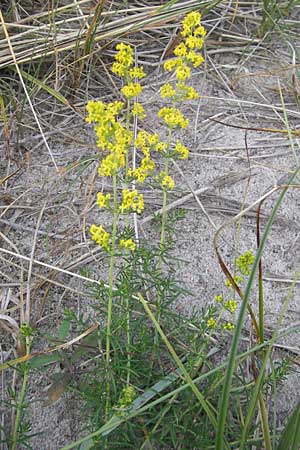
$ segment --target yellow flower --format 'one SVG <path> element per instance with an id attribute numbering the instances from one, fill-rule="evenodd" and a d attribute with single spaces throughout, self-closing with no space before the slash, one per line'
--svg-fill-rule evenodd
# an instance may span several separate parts
<path id="1" fill-rule="evenodd" d="M 153 146 L 157 144 L 159 140 L 159 135 L 156 133 L 152 134 L 149 134 L 147 138 L 148 140 L 148 144 L 151 146 Z"/>
<path id="2" fill-rule="evenodd" d="M 109 103 L 106 105 L 106 109 L 104 119 L 106 121 L 114 121 L 117 115 L 122 111 L 124 104 L 124 103 L 120 101 L 116 101 L 116 102 Z"/>
<path id="3" fill-rule="evenodd" d="M 217 324 L 216 320 L 212 318 L 210 318 L 209 320 L 208 318 L 207 325 L 209 328 L 215 328 Z"/>
<path id="4" fill-rule="evenodd" d="M 133 206 L 134 211 L 136 211 L 139 215 L 144 209 L 144 203 L 143 196 L 144 195 L 140 194 L 139 193 L 137 201 Z"/>
<path id="5" fill-rule="evenodd" d="M 121 89 L 121 91 L 126 98 L 130 99 L 137 96 L 142 92 L 142 88 L 140 84 L 138 83 L 134 83 L 130 82 Z"/>
<path id="6" fill-rule="evenodd" d="M 241 275 L 237 275 L 235 277 L 234 275 L 234 280 L 238 286 L 240 284 L 244 281 L 244 279 Z M 227 278 L 225 282 L 225 286 L 229 287 L 233 287 L 231 281 Z"/>
<path id="7" fill-rule="evenodd" d="M 187 88 L 186 86 L 184 98 L 186 100 L 191 100 L 199 98 L 199 96 L 197 92 L 192 86 L 188 86 Z"/>
<path id="8" fill-rule="evenodd" d="M 181 64 L 181 59 L 175 58 L 176 59 L 171 59 L 165 62 L 164 65 L 164 70 L 169 71 L 173 71 L 176 66 Z"/>
<path id="9" fill-rule="evenodd" d="M 140 103 L 136 102 L 135 102 L 132 108 L 132 113 L 134 116 L 138 116 L 142 119 L 146 117 L 146 115 L 143 107 Z"/>
<path id="10" fill-rule="evenodd" d="M 180 57 L 186 56 L 188 51 L 186 46 L 184 42 L 181 42 L 174 50 L 174 55 Z"/>
<path id="11" fill-rule="evenodd" d="M 227 322 L 227 323 L 223 325 L 223 329 L 225 330 L 229 330 L 230 331 L 234 329 L 235 327 L 235 325 L 233 323 L 229 322 Z"/>
<path id="12" fill-rule="evenodd" d="M 149 174 L 147 173 L 149 172 L 145 171 L 140 167 L 139 168 L 132 170 L 134 169 L 129 169 L 128 172 L 128 176 L 133 178 L 140 183 L 144 183 L 144 182 Z"/>
<path id="13" fill-rule="evenodd" d="M 139 148 L 142 148 L 147 146 L 147 138 L 148 134 L 147 132 L 143 130 L 144 131 L 139 131 L 135 140 L 135 146 Z"/>
<path id="14" fill-rule="evenodd" d="M 168 175 L 164 175 L 163 179 L 162 177 L 162 183 L 161 181 L 162 187 L 172 190 L 173 188 L 174 190 L 175 183 L 172 177 Z"/>
<path id="15" fill-rule="evenodd" d="M 195 28 L 193 32 L 195 36 L 199 36 L 199 35 L 203 37 L 207 36 L 206 35 L 206 31 L 205 28 L 201 25 L 200 25 L 196 28 Z"/>
<path id="16" fill-rule="evenodd" d="M 129 70 L 129 74 L 130 78 L 134 79 L 141 79 L 145 77 L 146 77 L 146 75 L 143 69 L 143 67 L 133 67 L 133 68 Z"/>
<path id="17" fill-rule="evenodd" d="M 226 309 L 230 311 L 232 313 L 234 313 L 236 310 L 237 306 L 237 302 L 234 300 L 229 300 L 227 301 L 226 301 L 224 305 Z"/>
<path id="18" fill-rule="evenodd" d="M 125 158 L 124 154 L 121 153 L 117 154 L 112 153 L 107 156 L 107 157 L 103 159 L 99 167 L 98 172 L 101 176 L 110 177 L 116 174 L 118 168 L 121 168 L 125 166 Z"/>
<path id="19" fill-rule="evenodd" d="M 195 51 L 192 50 L 188 53 L 187 58 L 191 63 L 192 63 L 193 67 L 197 68 L 198 67 L 203 63 L 204 59 L 202 55 L 195 52 Z"/>
<path id="20" fill-rule="evenodd" d="M 124 65 L 118 62 L 114 62 L 111 68 L 111 71 L 120 77 L 124 77 L 125 76 L 127 71 L 127 67 Z"/>
<path id="21" fill-rule="evenodd" d="M 155 168 L 155 164 L 153 160 L 148 156 L 146 156 L 146 157 L 142 159 L 141 164 L 141 169 L 145 172 L 149 173 L 150 172 Z"/>
<path id="22" fill-rule="evenodd" d="M 192 36 L 188 36 L 185 41 L 186 45 L 189 49 L 196 49 L 200 50 L 203 46 L 204 41 L 203 38 L 201 38 L 194 36 L 190 35 Z"/>
<path id="23" fill-rule="evenodd" d="M 97 227 L 94 223 L 90 228 L 90 233 L 92 237 L 92 239 L 104 249 L 107 251 L 109 250 L 110 233 L 106 232 L 102 225 L 98 226 Z"/>
<path id="24" fill-rule="evenodd" d="M 160 182 L 162 188 L 165 189 L 170 189 L 170 190 L 174 189 L 175 185 L 173 178 L 164 172 L 161 172 L 157 178 L 156 176 L 157 181 Z"/>
<path id="25" fill-rule="evenodd" d="M 195 27 L 199 26 L 201 19 L 201 15 L 199 12 L 195 11 L 191 12 L 192 13 L 187 14 L 182 23 L 183 29 L 183 31 L 181 33 L 183 37 L 190 35 L 193 31 Z"/>
<path id="26" fill-rule="evenodd" d="M 165 152 L 168 148 L 168 144 L 164 142 L 158 142 L 155 148 L 157 150 L 155 151 L 161 152 Z"/>
<path id="27" fill-rule="evenodd" d="M 141 149 L 146 156 L 149 156 L 150 152 L 150 147 L 152 147 L 156 145 L 159 139 L 159 137 L 157 133 L 151 134 L 143 130 L 138 132 L 135 142 L 136 147 Z"/>
<path id="28" fill-rule="evenodd" d="M 87 104 L 86 109 L 88 113 L 88 117 L 85 119 L 87 123 L 98 122 L 102 120 L 103 114 L 105 110 L 105 105 L 103 102 L 99 101 L 89 101 Z"/>
<path id="29" fill-rule="evenodd" d="M 187 147 L 186 147 L 178 140 L 177 139 L 175 147 L 175 151 L 180 155 L 180 159 L 187 159 L 189 154 Z"/>
<path id="30" fill-rule="evenodd" d="M 135 390 L 134 387 L 130 386 L 126 386 L 122 391 L 121 394 L 119 401 L 119 406 L 121 409 L 125 409 L 129 407 L 132 403 L 134 399 L 135 399 L 137 395 Z"/>
<path id="31" fill-rule="evenodd" d="M 131 239 L 126 239 L 128 240 L 121 239 L 120 242 L 120 248 L 123 248 L 128 249 L 132 251 L 134 251 L 136 247 L 136 243 Z"/>
<path id="32" fill-rule="evenodd" d="M 160 88 L 160 94 L 161 98 L 169 98 L 176 97 L 176 90 L 168 83 L 164 85 Z"/>
<path id="33" fill-rule="evenodd" d="M 221 303 L 223 302 L 223 297 L 220 293 L 220 295 L 216 295 L 214 298 L 216 302 Z"/>
<path id="34" fill-rule="evenodd" d="M 189 79 L 191 75 L 191 71 L 190 68 L 185 64 L 181 64 L 183 65 L 178 66 L 175 71 L 175 75 L 177 79 L 177 80 L 181 81 L 185 81 L 188 77 Z"/>
<path id="35" fill-rule="evenodd" d="M 123 43 L 119 43 L 116 47 L 117 52 L 115 56 L 116 61 L 120 63 L 126 67 L 130 67 L 133 63 L 133 48 L 129 45 L 127 45 Z"/>
<path id="36" fill-rule="evenodd" d="M 130 189 L 123 189 L 122 192 L 122 202 L 120 206 L 120 211 L 121 213 L 133 211 L 138 213 L 139 214 L 143 211 L 144 207 L 144 203 L 143 196 L 142 194 L 138 194 L 137 190 L 130 191 Z"/>
<path id="37" fill-rule="evenodd" d="M 254 262 L 255 258 L 253 254 L 250 250 L 249 250 L 244 253 L 245 254 L 240 255 L 238 259 L 237 260 L 237 265 L 240 271 L 243 275 L 250 275 L 251 271 L 251 268 Z"/>
<path id="38" fill-rule="evenodd" d="M 109 206 L 110 200 L 111 195 L 109 193 L 105 195 L 101 192 L 98 192 L 97 195 L 97 199 L 96 203 L 99 207 L 100 208 L 105 208 Z"/>
<path id="39" fill-rule="evenodd" d="M 167 126 L 171 128 L 181 127 L 182 128 L 186 128 L 188 124 L 188 119 L 185 119 L 183 115 L 178 109 L 174 108 L 163 107 L 159 112 L 158 115 L 161 118 L 163 118 Z"/>

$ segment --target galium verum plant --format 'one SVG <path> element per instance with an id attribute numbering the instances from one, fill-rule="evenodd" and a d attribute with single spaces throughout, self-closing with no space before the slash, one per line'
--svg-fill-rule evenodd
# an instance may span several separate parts
<path id="1" fill-rule="evenodd" d="M 106 396 L 105 418 L 107 419 L 111 406 L 111 344 L 114 290 L 114 274 L 117 257 L 124 258 L 136 250 L 139 244 L 133 235 L 124 237 L 120 224 L 120 218 L 128 225 L 132 214 L 141 214 L 144 209 L 144 198 L 139 188 L 146 182 L 161 189 L 163 198 L 160 246 L 164 247 L 167 215 L 167 195 L 175 186 L 175 181 L 169 172 L 171 159 L 187 159 L 189 151 L 179 139 L 174 140 L 174 131 L 188 127 L 188 120 L 179 108 L 182 103 L 198 98 L 198 94 L 193 87 L 188 85 L 187 81 L 191 76 L 191 69 L 199 67 L 204 60 L 200 53 L 206 32 L 200 22 L 201 16 L 199 12 L 191 12 L 183 19 L 181 32 L 182 42 L 174 49 L 174 57 L 164 63 L 164 70 L 171 75 L 170 80 L 160 88 L 160 97 L 169 104 L 160 109 L 158 116 L 166 127 L 167 139 L 161 139 L 158 133 L 149 133 L 141 128 L 134 139 L 133 126 L 135 118 L 142 120 L 147 116 L 138 98 L 143 89 L 140 82 L 146 75 L 143 68 L 134 64 L 134 51 L 132 47 L 120 42 L 116 47 L 115 61 L 112 66 L 112 72 L 123 80 L 121 92 L 125 100 L 106 103 L 99 101 L 90 101 L 87 105 L 88 114 L 86 121 L 93 124 L 97 139 L 97 144 L 102 156 L 98 171 L 100 176 L 109 178 L 112 182 L 112 194 L 98 191 L 96 203 L 99 208 L 112 212 L 112 226 L 109 230 L 100 225 L 93 224 L 90 228 L 91 237 L 109 257 L 109 280 L 107 296 L 106 341 L 105 355 L 106 375 L 105 397 Z M 127 298 L 127 342 L 130 343 L 130 299 Z M 134 160 L 130 163 L 130 152 L 135 147 L 139 156 L 139 162 L 137 166 Z M 130 354 L 128 350 L 127 387 L 130 382 Z M 156 171 L 158 159 L 161 159 L 160 170 Z M 158 298 L 158 307 L 162 300 Z"/>

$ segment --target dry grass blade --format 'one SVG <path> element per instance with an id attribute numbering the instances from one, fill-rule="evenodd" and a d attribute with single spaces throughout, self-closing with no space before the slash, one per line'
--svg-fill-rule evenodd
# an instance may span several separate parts
<path id="1" fill-rule="evenodd" d="M 28 92 L 22 76 L 20 69 L 19 70 L 17 59 L 12 46 L 11 42 L 6 26 L 1 10 L 0 11 L 0 18 L 3 28 L 5 36 L 13 62 L 17 71 L 19 77 L 26 96 L 27 100 L 29 104 L 42 137 L 51 159 L 57 172 L 58 172 L 58 168 L 51 150 L 46 139 L 42 129 L 41 125 L 34 108 L 32 103 Z"/>
<path id="2" fill-rule="evenodd" d="M 86 46 L 89 30 L 84 27 L 79 23 L 77 15 L 75 13 L 74 16 L 63 20 L 57 14 L 56 19 L 55 26 L 46 23 L 38 26 L 34 25 L 26 25 L 26 31 L 12 35 L 11 40 L 16 60 L 18 64 L 43 58 L 53 54 L 57 54 L 64 51 Z M 158 27 L 163 27 L 169 22 L 185 14 L 194 9 L 203 9 L 218 4 L 222 0 L 206 1 L 189 0 L 179 3 L 171 4 L 168 8 L 169 3 L 162 7 L 155 6 L 134 8 L 120 11 L 114 10 L 102 12 L 101 16 L 103 19 L 93 31 L 93 42 L 98 42 L 105 39 L 115 39 L 125 34 Z M 0 42 L 0 69 L 16 63 L 9 49 L 7 49 L 6 41 L 2 39 Z M 61 26 L 68 27 L 63 29 L 55 36 L 53 30 L 59 30 Z M 89 13 L 81 18 L 88 20 Z M 35 24 L 35 15 L 32 18 L 32 24 Z M 116 17 L 119 13 L 123 13 L 121 17 Z M 78 7 L 74 3 L 73 8 Z M 4 28 L 4 22 L 2 18 L 2 23 Z M 22 25 L 17 23 L 15 26 Z M 127 12 L 131 13 L 126 15 Z"/>

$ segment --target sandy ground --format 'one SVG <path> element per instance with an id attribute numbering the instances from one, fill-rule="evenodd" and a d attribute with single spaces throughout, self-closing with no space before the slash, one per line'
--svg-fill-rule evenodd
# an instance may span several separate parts
<path id="1" fill-rule="evenodd" d="M 240 212 L 243 204 L 252 205 L 296 165 L 289 141 L 285 134 L 254 130 L 259 127 L 285 129 L 278 86 L 280 81 L 291 129 L 298 127 L 300 114 L 292 88 L 290 72 L 276 73 L 276 57 L 288 57 L 288 51 L 276 42 L 270 50 L 275 58 L 262 54 L 249 60 L 238 54 L 211 55 L 207 60 L 207 68 L 193 75 L 192 82 L 202 96 L 199 101 L 194 101 L 186 107 L 186 113 L 190 119 L 190 126 L 183 134 L 182 139 L 191 152 L 189 161 L 172 168 L 178 189 L 169 202 L 182 198 L 180 206 L 188 211 L 177 232 L 177 253 L 188 262 L 185 267 L 181 267 L 179 275 L 194 294 L 186 298 L 174 307 L 186 315 L 212 302 L 215 295 L 224 291 L 225 278 L 218 263 L 213 246 L 213 238 L 217 228 Z M 0 177 L 21 168 L 0 189 L 0 229 L 2 233 L 1 248 L 29 257 L 35 240 L 34 259 L 79 274 L 82 268 L 89 269 L 89 276 L 93 277 L 102 253 L 91 243 L 87 228 L 95 220 L 102 222 L 110 219 L 92 208 L 95 193 L 101 189 L 102 181 L 96 174 L 97 167 L 95 142 L 92 130 L 80 117 L 73 113 L 66 115 L 64 106 L 51 107 L 53 101 L 50 97 L 35 105 L 47 130 L 46 137 L 60 171 L 56 173 L 46 148 L 29 115 L 22 127 L 22 144 L 17 147 L 12 139 L 12 149 L 9 167 L 5 145 L 1 146 Z M 263 261 L 265 285 L 265 317 L 267 328 L 273 330 L 299 261 L 299 246 L 300 200 L 298 190 L 292 188 L 287 195 L 268 240 Z M 31 420 L 43 434 L 33 439 L 32 449 L 56 450 L 79 436 L 81 425 L 80 411 L 70 392 L 48 408 L 42 405 L 50 381 L 46 374 L 41 372 L 38 383 L 31 378 L 28 400 L 32 400 L 28 412 Z M 32 309 L 39 318 L 40 334 L 56 329 L 64 307 L 71 307 L 88 313 L 90 300 L 87 283 L 71 275 L 58 274 L 54 280 L 63 286 L 43 285 L 37 274 L 53 278 L 51 268 L 34 263 L 30 280 Z M 13 307 L 19 303 L 21 264 L 27 279 L 28 261 L 6 254 L 1 251 L 0 274 L 2 305 Z M 162 104 L 156 93 L 165 76 L 159 70 L 152 70 L 143 97 L 144 104 L 149 113 L 145 126 L 154 131 L 159 127 L 156 112 Z M 256 249 L 255 214 L 253 209 L 242 218 L 238 247 L 240 252 Z M 296 402 L 300 386 L 298 377 L 294 374 L 281 390 L 279 399 L 283 416 L 288 413 Z M 224 229 L 218 242 L 225 262 L 232 268 L 236 225 L 230 223 Z M 299 293 L 297 288 L 292 296 L 284 322 L 284 327 L 300 324 Z M 161 207 L 160 200 L 155 192 L 148 190 L 145 194 L 147 208 L 144 217 Z M 10 349 L 13 339 L 3 332 L 1 348 L 4 356 L 10 351 L 10 357 L 15 356 Z M 293 335 L 281 342 L 298 352 L 300 340 L 299 335 Z M 263 212 L 267 218 L 278 195 L 278 191 L 264 204 Z M 254 290 L 251 300 L 253 308 L 257 311 L 257 297 Z M 149 233 L 150 221 L 142 225 L 141 232 Z M 10 383 L 10 375 L 5 371 L 2 383 Z M 43 300 L 46 307 L 41 318 L 38 313 Z M 194 196 L 184 197 L 195 191 L 199 193 L 197 202 Z M 294 137 L 295 152 L 298 153 L 299 141 Z M 229 125 L 253 128 L 247 131 Z M 41 348 L 45 342 L 42 338 L 36 349 Z M 79 163 L 84 157 L 87 161 L 85 166 Z"/>

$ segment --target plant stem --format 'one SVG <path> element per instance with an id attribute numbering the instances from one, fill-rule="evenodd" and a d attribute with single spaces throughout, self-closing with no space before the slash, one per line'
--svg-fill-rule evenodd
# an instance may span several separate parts
<path id="1" fill-rule="evenodd" d="M 165 188 L 163 191 L 163 197 L 162 216 L 161 236 L 160 239 L 160 244 L 162 247 L 165 241 L 165 232 L 167 213 L 167 209 L 166 211 L 167 205 L 167 191 Z M 167 176 L 168 174 L 168 165 L 169 161 L 167 158 L 165 165 L 165 169 L 164 171 Z M 161 263 L 161 258 L 160 260 L 160 265 Z"/>
<path id="2" fill-rule="evenodd" d="M 29 366 L 25 362 L 22 385 L 19 399 L 17 407 L 17 412 L 14 427 L 11 450 L 16 450 L 17 448 L 17 444 L 19 427 L 22 413 L 22 410 L 26 393 L 27 379 L 28 381 Z M 30 351 L 30 346 L 31 346 L 29 337 L 26 337 L 25 340 L 26 351 L 26 355 L 29 355 Z"/>
<path id="3" fill-rule="evenodd" d="M 110 358 L 111 336 L 112 311 L 113 293 L 113 277 L 115 258 L 115 249 L 117 230 L 118 214 L 119 216 L 117 197 L 117 177 L 115 174 L 113 177 L 113 213 L 114 211 L 113 220 L 113 224 L 111 244 L 110 255 L 109 278 L 109 289 L 108 304 L 107 315 L 106 338 L 106 394 L 105 417 L 107 421 L 110 408 L 111 399 L 110 398 Z"/>

